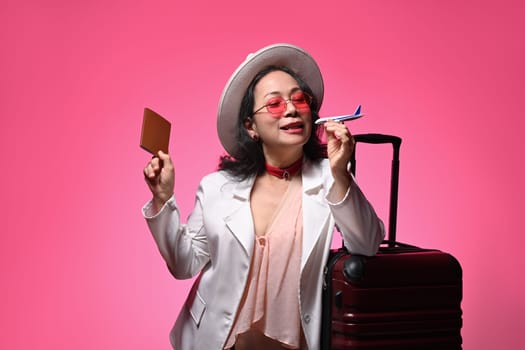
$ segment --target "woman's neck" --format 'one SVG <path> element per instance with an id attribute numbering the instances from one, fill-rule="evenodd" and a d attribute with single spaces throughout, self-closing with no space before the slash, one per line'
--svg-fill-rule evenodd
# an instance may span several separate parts
<path id="1" fill-rule="evenodd" d="M 279 168 L 286 168 L 290 166 L 296 162 L 303 157 L 303 153 L 302 148 L 297 151 L 282 152 L 284 151 L 274 152 L 270 152 L 266 151 L 264 152 L 266 163 L 271 166 Z"/>

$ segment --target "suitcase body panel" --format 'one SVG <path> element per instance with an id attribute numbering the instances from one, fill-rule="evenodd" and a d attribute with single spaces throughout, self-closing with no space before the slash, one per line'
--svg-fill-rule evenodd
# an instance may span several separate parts
<path id="1" fill-rule="evenodd" d="M 462 340 L 461 336 L 462 318 L 461 304 L 462 296 L 462 271 L 458 262 L 449 254 L 434 250 L 417 250 L 409 252 L 392 248 L 381 248 L 375 257 L 353 256 L 342 249 L 332 253 L 325 277 L 323 316 L 323 349 L 461 349 Z"/>
<path id="2" fill-rule="evenodd" d="M 397 189 L 400 139 L 386 135 L 375 134 L 370 137 L 366 135 L 356 135 L 356 142 L 381 143 L 388 142 L 394 145 L 394 157 L 392 169 L 391 203 L 389 223 L 389 240 L 384 242 L 376 256 L 370 257 L 349 254 L 344 248 L 331 251 L 324 278 L 322 328 L 322 349 L 369 350 L 445 349 L 449 350 L 462 348 L 461 330 L 462 326 L 462 271 L 460 263 L 450 254 L 434 249 L 424 249 L 395 241 L 397 208 Z M 353 172 L 355 172 L 355 158 L 353 158 Z"/>

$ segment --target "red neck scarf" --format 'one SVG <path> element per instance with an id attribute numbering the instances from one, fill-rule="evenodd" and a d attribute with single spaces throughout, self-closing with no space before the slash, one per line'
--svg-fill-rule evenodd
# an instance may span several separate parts
<path id="1" fill-rule="evenodd" d="M 272 166 L 267 163 L 265 165 L 266 170 L 269 174 L 282 179 L 289 179 L 296 174 L 301 169 L 302 165 L 302 157 L 299 158 L 299 159 L 290 166 L 286 168 L 280 168 Z"/>

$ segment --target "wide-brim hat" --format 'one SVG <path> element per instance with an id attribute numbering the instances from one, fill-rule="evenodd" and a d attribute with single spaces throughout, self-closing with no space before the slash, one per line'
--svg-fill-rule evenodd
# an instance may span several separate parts
<path id="1" fill-rule="evenodd" d="M 217 121 L 218 136 L 224 148 L 231 156 L 235 157 L 237 153 L 238 142 L 236 139 L 236 131 L 242 99 L 254 77 L 264 68 L 271 65 L 281 66 L 285 66 L 296 72 L 311 89 L 318 103 L 319 109 L 322 103 L 324 91 L 324 86 L 322 76 L 319 67 L 311 55 L 304 50 L 291 44 L 280 43 L 268 46 L 261 49 L 254 53 L 248 55 L 245 61 L 237 68 L 228 81 L 224 89 L 219 102 Z"/>

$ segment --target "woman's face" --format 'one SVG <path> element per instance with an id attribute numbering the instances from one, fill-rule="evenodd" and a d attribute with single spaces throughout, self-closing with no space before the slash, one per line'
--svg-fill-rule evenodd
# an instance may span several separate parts
<path id="1" fill-rule="evenodd" d="M 256 112 L 252 118 L 252 122 L 245 125 L 252 138 L 255 134 L 261 140 L 265 153 L 278 151 L 279 152 L 298 151 L 302 152 L 302 147 L 308 140 L 310 136 L 312 128 L 312 118 L 310 109 L 303 97 L 302 93 L 296 80 L 287 73 L 277 70 L 269 73 L 265 76 L 255 85 L 254 92 L 254 112 Z M 281 111 L 277 108 L 271 106 L 279 103 L 283 104 L 282 98 L 285 104 Z M 270 104 L 270 108 L 264 107 L 263 106 Z"/>

